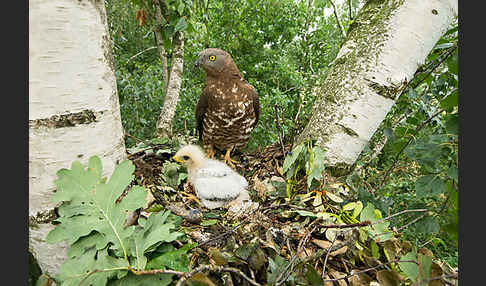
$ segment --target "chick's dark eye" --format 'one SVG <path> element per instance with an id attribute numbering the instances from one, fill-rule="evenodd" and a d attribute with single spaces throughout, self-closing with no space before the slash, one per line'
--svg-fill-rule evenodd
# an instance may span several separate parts
<path id="1" fill-rule="evenodd" d="M 181 158 L 183 158 L 183 160 L 188 160 L 189 158 L 189 156 L 185 155 Z"/>
<path id="2" fill-rule="evenodd" d="M 210 61 L 214 61 L 216 58 L 216 56 L 212 55 L 210 55 L 209 58 Z"/>

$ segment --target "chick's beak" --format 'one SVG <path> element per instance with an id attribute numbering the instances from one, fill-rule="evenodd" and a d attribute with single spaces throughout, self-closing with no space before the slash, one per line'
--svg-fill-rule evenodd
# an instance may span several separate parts
<path id="1" fill-rule="evenodd" d="M 176 156 L 174 154 L 173 158 L 174 160 L 180 163 L 183 163 L 183 161 Z"/>

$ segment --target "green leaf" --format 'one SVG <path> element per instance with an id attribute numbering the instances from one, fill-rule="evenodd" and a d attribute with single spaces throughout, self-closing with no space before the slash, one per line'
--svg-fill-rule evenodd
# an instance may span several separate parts
<path id="1" fill-rule="evenodd" d="M 431 234 L 438 233 L 440 229 L 440 225 L 438 221 L 435 217 L 428 216 L 423 219 L 418 222 L 417 221 L 416 229 L 418 232 L 423 233 Z"/>
<path id="2" fill-rule="evenodd" d="M 393 141 L 395 138 L 395 136 L 392 129 L 390 128 L 385 128 L 383 131 L 385 136 L 386 136 L 388 140 Z"/>
<path id="3" fill-rule="evenodd" d="M 359 202 L 356 202 L 356 206 L 353 211 L 352 217 L 355 218 L 359 215 L 363 208 L 363 203 L 361 201 L 357 201 Z"/>
<path id="4" fill-rule="evenodd" d="M 456 106 L 458 106 L 458 89 L 456 89 L 453 91 L 440 101 L 440 105 L 443 109 L 452 111 L 452 108 Z"/>
<path id="5" fill-rule="evenodd" d="M 211 219 L 209 220 L 205 220 L 201 221 L 200 225 L 203 226 L 208 226 L 213 225 L 219 222 L 219 220 L 215 219 Z"/>
<path id="6" fill-rule="evenodd" d="M 76 242 L 71 245 L 67 253 L 68 257 L 72 258 L 77 257 L 83 254 L 84 252 L 93 247 L 96 247 L 96 251 L 102 249 L 106 245 L 106 241 L 104 239 L 103 235 L 102 235 L 98 232 L 94 232 L 89 235 L 82 237 L 76 241 Z"/>
<path id="7" fill-rule="evenodd" d="M 447 133 L 457 135 L 459 131 L 459 123 L 458 114 L 456 113 L 457 114 L 452 114 L 447 116 L 446 121 L 446 129 Z"/>
<path id="8" fill-rule="evenodd" d="M 317 217 L 317 214 L 314 213 L 309 211 L 303 210 L 295 210 L 295 212 L 297 212 L 300 216 L 313 217 Z"/>
<path id="9" fill-rule="evenodd" d="M 354 209 L 357 205 L 357 203 L 356 202 L 353 202 L 349 203 L 345 205 L 342 207 L 343 211 L 349 211 Z"/>
<path id="10" fill-rule="evenodd" d="M 311 184 L 314 179 L 318 181 L 322 178 L 322 174 L 325 169 L 324 160 L 324 150 L 321 148 L 316 146 L 312 150 L 312 163 L 310 167 L 310 174 L 308 169 L 307 171 L 308 174 L 307 179 L 307 184 L 310 189 Z"/>
<path id="11" fill-rule="evenodd" d="M 458 182 L 458 170 L 456 166 L 454 165 L 452 165 L 447 171 L 447 175 L 451 178 L 456 182 Z"/>
<path id="12" fill-rule="evenodd" d="M 419 276 L 421 281 L 426 280 L 430 278 L 430 276 L 432 265 L 432 257 L 424 255 L 420 253 L 418 255 L 419 266 L 420 272 L 420 276 Z"/>
<path id="13" fill-rule="evenodd" d="M 436 164 L 440 156 L 441 156 L 442 148 L 441 144 L 448 141 L 448 137 L 445 135 L 433 135 L 418 139 L 415 143 L 411 144 L 405 148 L 404 153 L 406 156 L 417 161 L 418 163 L 432 167 L 435 167 Z"/>
<path id="14" fill-rule="evenodd" d="M 111 280 L 106 286 L 125 286 L 129 285 L 146 286 L 150 286 L 154 285 L 161 286 L 166 286 L 172 283 L 173 274 L 166 274 L 144 275 L 137 275 L 130 273 L 121 279 L 115 280 Z"/>
<path id="15" fill-rule="evenodd" d="M 179 31 L 184 31 L 187 27 L 187 23 L 186 21 L 182 16 L 177 22 L 174 28 L 174 33 L 178 32 Z"/>
<path id="16" fill-rule="evenodd" d="M 59 274 L 55 277 L 61 281 L 63 286 L 79 285 L 82 280 L 86 278 L 84 282 L 87 285 L 99 286 L 106 285 L 108 279 L 118 276 L 120 277 L 126 274 L 128 269 L 128 262 L 122 259 L 119 259 L 109 256 L 106 248 L 101 251 L 96 251 L 95 249 L 91 249 L 80 256 L 76 258 L 68 260 L 59 267 Z M 122 267 L 127 267 L 127 270 L 117 270 L 98 272 L 88 276 L 87 275 L 92 271 L 96 269 L 108 269 L 119 268 Z"/>
<path id="17" fill-rule="evenodd" d="M 372 256 L 377 259 L 381 258 L 380 257 L 379 248 L 375 241 L 371 240 L 373 241 L 370 241 L 370 245 Z"/>
<path id="18" fill-rule="evenodd" d="M 419 268 L 417 264 L 413 262 L 400 262 L 398 263 L 400 268 L 410 280 L 415 283 L 417 280 L 419 276 Z M 417 261 L 417 256 L 415 252 L 410 252 L 400 258 L 401 261 Z"/>
<path id="19" fill-rule="evenodd" d="M 285 268 L 287 266 L 288 262 L 282 257 L 278 255 L 277 254 L 273 260 L 270 256 L 268 259 L 269 265 L 268 263 L 267 279 L 267 283 L 270 285 L 274 285 L 276 282 L 276 280 Z"/>
<path id="20" fill-rule="evenodd" d="M 416 194 L 418 198 L 423 198 L 428 197 L 435 196 L 445 191 L 445 181 L 436 175 L 426 175 L 421 177 L 415 182 L 415 186 Z"/>
<path id="21" fill-rule="evenodd" d="M 446 62 L 447 62 L 448 69 L 450 73 L 452 73 L 456 75 L 458 75 L 458 55 L 457 48 L 456 50 L 453 54 L 453 55 L 448 58 Z"/>
<path id="22" fill-rule="evenodd" d="M 189 260 L 187 255 L 187 251 L 195 247 L 197 243 L 187 244 L 179 249 L 166 252 L 164 254 L 157 256 L 151 260 L 147 264 L 147 269 L 161 269 L 162 267 L 166 267 L 173 270 L 178 271 L 185 272 L 189 271 L 188 267 L 189 263 Z"/>
<path id="23" fill-rule="evenodd" d="M 282 167 L 285 174 L 289 167 L 293 165 L 299 156 L 300 154 L 304 149 L 304 145 L 302 144 L 301 144 L 297 146 L 285 157 L 285 159 Z"/>
<path id="24" fill-rule="evenodd" d="M 312 266 L 313 265 L 307 264 L 307 270 L 305 274 L 305 276 L 307 280 L 311 286 L 319 286 L 324 285 L 323 279 L 322 278 Z"/>

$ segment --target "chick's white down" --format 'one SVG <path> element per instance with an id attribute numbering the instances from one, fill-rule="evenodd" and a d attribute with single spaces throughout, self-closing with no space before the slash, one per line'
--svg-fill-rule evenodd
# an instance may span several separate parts
<path id="1" fill-rule="evenodd" d="M 201 148 L 195 145 L 186 145 L 179 150 L 174 157 L 181 162 L 187 167 L 188 175 L 188 180 L 194 188 L 203 205 L 207 208 L 212 209 L 225 206 L 231 202 L 249 200 L 249 196 L 247 191 L 248 185 L 247 180 L 236 172 L 223 162 L 207 158 Z"/>

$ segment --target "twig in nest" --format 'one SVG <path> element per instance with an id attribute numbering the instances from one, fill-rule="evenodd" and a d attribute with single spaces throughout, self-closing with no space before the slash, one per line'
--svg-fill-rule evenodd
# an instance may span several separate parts
<path id="1" fill-rule="evenodd" d="M 249 282 L 252 285 L 256 286 L 260 286 L 262 285 L 258 283 L 244 274 L 241 270 L 234 268 L 230 267 L 226 267 L 209 265 L 202 265 L 184 274 L 179 280 L 176 285 L 177 286 L 182 286 L 187 279 L 188 279 L 195 274 L 199 272 L 207 270 L 219 272 L 229 272 L 234 273 L 239 275 Z"/>
<path id="2" fill-rule="evenodd" d="M 398 229 L 397 228 L 397 232 L 398 232 L 403 229 L 416 222 L 424 217 L 425 217 L 426 214 L 424 214 L 416 218 L 410 222 L 403 226 Z"/>
<path id="3" fill-rule="evenodd" d="M 361 222 L 352 224 L 336 225 L 338 224 L 324 225 L 323 224 L 322 228 L 341 228 L 339 229 L 346 228 L 350 228 L 357 227 L 368 226 L 373 224 L 375 224 L 368 220 Z"/>
<path id="4" fill-rule="evenodd" d="M 410 210 L 404 210 L 389 216 L 381 219 L 372 223 L 373 224 L 375 224 L 383 222 L 386 220 L 391 219 L 391 218 L 405 213 L 412 212 L 425 212 L 428 210 L 426 209 L 414 209 Z"/>
<path id="5" fill-rule="evenodd" d="M 293 266 L 294 262 L 298 256 L 303 250 L 308 240 L 311 235 L 315 230 L 318 226 L 314 226 L 312 230 L 308 230 L 304 238 L 300 241 L 298 246 L 297 251 L 291 258 L 290 262 L 289 263 L 284 270 L 280 274 L 277 278 L 276 281 L 277 281 L 276 286 L 280 286 L 281 285 L 287 280 L 290 275 L 291 272 L 288 272 L 289 268 Z M 308 228 L 314 223 L 319 220 L 317 219 L 311 223 Z M 281 279 L 285 274 L 285 278 Z"/>
<path id="6" fill-rule="evenodd" d="M 248 215 L 233 228 L 221 234 L 207 240 L 199 244 L 198 247 L 202 247 L 204 245 L 209 243 L 210 242 L 217 240 L 233 233 L 245 223 L 251 216 L 252 215 Z M 258 206 L 253 213 L 255 213 L 260 209 L 261 205 L 258 205 Z"/>
<path id="7" fill-rule="evenodd" d="M 326 255 L 323 265 L 322 276 L 321 274 L 322 279 L 325 279 L 325 270 L 328 258 L 331 251 L 332 247 L 336 240 L 338 235 L 336 234 L 332 242 L 331 243 L 330 247 L 329 247 L 327 252 Z"/>
<path id="8" fill-rule="evenodd" d="M 362 273 L 364 273 L 378 268 L 388 264 L 402 262 L 408 262 L 418 264 L 418 262 L 414 260 L 402 260 L 396 259 L 398 260 L 395 260 L 383 263 L 376 266 L 359 271 L 356 272 L 339 278 L 331 279 L 325 279 L 322 281 L 327 282 L 331 282 L 346 279 L 359 274 Z"/>
<path id="9" fill-rule="evenodd" d="M 282 126 L 281 127 L 278 113 L 278 106 L 276 103 L 274 106 L 275 110 L 276 122 L 279 137 L 279 141 L 282 149 L 283 156 L 285 157 L 285 150 L 283 142 L 284 134 L 284 132 Z"/>

